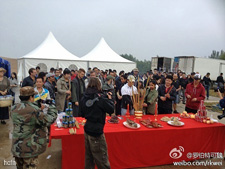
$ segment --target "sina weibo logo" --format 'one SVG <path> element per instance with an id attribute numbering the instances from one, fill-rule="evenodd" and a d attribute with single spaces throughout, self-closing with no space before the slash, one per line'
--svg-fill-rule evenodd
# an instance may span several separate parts
<path id="1" fill-rule="evenodd" d="M 184 152 L 184 148 L 181 146 L 179 146 L 179 149 L 175 148 L 174 148 L 170 151 L 169 156 L 174 159 L 180 159 L 178 158 L 182 157 L 182 152 Z"/>

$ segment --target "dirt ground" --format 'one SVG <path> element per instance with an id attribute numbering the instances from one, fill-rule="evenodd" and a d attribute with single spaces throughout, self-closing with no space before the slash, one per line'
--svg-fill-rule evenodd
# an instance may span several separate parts
<path id="1" fill-rule="evenodd" d="M 0 169 L 16 169 L 15 162 L 10 150 L 11 148 L 11 139 L 9 138 L 9 134 L 12 130 L 12 124 L 11 119 L 7 120 L 7 124 L 5 125 L 0 124 Z M 61 150 L 61 140 L 52 140 L 52 146 L 49 148 L 47 148 L 46 152 L 39 156 L 39 161 L 40 163 L 38 168 L 43 169 L 48 169 L 46 168 L 55 169 L 60 169 L 61 167 L 61 155 L 62 157 Z M 182 169 L 190 169 L 194 168 L 199 169 L 225 169 L 225 163 L 224 159 L 209 159 L 212 161 L 216 162 L 216 161 L 220 162 L 222 160 L 223 165 L 218 167 L 214 166 L 208 166 L 206 167 L 202 166 L 202 167 L 198 166 L 196 167 L 190 166 L 184 167 L 185 166 L 164 165 L 162 166 L 148 167 L 144 169 Z M 209 111 L 208 113 L 210 117 L 212 113 L 213 119 L 217 119 L 217 115 L 221 113 Z M 179 104 L 178 107 L 178 112 L 182 112 L 184 109 L 184 104 Z M 208 100 L 209 103 L 211 99 L 213 103 L 214 102 L 218 101 L 218 98 L 213 98 L 213 97 Z M 225 124 L 225 118 L 219 121 L 221 123 Z"/>

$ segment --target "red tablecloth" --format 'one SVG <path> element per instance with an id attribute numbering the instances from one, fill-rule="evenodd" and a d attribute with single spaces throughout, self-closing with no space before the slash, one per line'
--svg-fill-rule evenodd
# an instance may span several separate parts
<path id="1" fill-rule="evenodd" d="M 141 125 L 141 128 L 136 130 L 127 128 L 121 123 L 125 120 L 121 120 L 119 124 L 112 124 L 106 123 L 104 130 L 108 147 L 109 160 L 112 169 L 132 168 L 152 166 L 170 164 L 176 161 L 189 161 L 192 159 L 187 158 L 187 154 L 196 152 L 200 153 L 219 152 L 224 153 L 225 147 L 225 125 L 219 123 L 209 124 L 211 125 L 198 122 L 193 119 L 185 119 L 183 118 L 180 120 L 186 124 L 181 127 L 174 127 L 169 125 L 165 122 L 160 122 L 164 127 L 155 129 L 156 128 L 149 129 Z M 82 126 L 80 125 L 81 129 L 77 129 L 77 135 L 69 135 L 69 129 L 58 129 L 55 125 L 51 125 L 51 139 L 62 139 L 62 169 L 83 169 L 84 167 L 85 150 L 84 141 L 84 131 Z M 179 145 L 184 148 L 184 152 L 182 152 L 182 157 L 178 159 L 174 159 L 169 156 L 171 150 L 175 148 L 179 149 Z M 147 118 L 154 119 L 154 116 L 144 116 L 143 119 Z M 164 116 L 159 114 L 158 119 Z M 176 116 L 178 115 L 167 115 L 165 116 Z M 77 118 L 78 121 L 81 121 L 81 118 Z"/>

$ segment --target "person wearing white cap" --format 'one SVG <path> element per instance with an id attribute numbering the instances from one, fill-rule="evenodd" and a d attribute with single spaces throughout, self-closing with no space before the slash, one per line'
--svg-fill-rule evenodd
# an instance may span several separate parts
<path id="1" fill-rule="evenodd" d="M 200 84 L 201 76 L 200 74 L 196 74 L 194 77 L 194 82 L 188 84 L 186 88 L 185 95 L 187 99 L 185 109 L 188 113 L 197 113 L 197 111 L 199 108 L 201 101 L 205 99 L 205 89 L 201 83 Z"/>
<path id="2" fill-rule="evenodd" d="M 122 102 L 121 107 L 122 105 L 121 111 L 121 115 L 125 115 L 127 111 L 127 106 L 129 103 L 129 110 L 131 111 L 129 111 L 132 116 L 134 113 L 134 111 L 132 99 L 133 94 L 138 94 L 137 89 L 134 85 L 135 81 L 135 77 L 133 75 L 129 75 L 127 79 L 127 84 L 124 85 L 121 89 L 122 98 Z"/>

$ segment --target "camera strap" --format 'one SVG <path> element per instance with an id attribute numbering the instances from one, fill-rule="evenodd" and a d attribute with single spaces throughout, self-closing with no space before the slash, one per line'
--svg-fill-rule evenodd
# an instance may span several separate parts
<path id="1" fill-rule="evenodd" d="M 91 99 L 87 100 L 85 105 L 88 107 L 92 107 L 96 101 L 99 101 L 99 98 L 97 97 L 93 98 L 95 99 Z"/>

